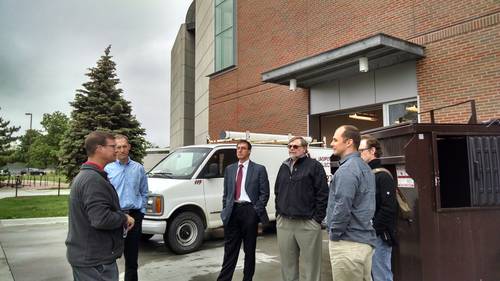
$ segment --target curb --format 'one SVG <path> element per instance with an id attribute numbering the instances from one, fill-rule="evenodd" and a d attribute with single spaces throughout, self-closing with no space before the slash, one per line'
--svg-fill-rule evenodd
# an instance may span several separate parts
<path id="1" fill-rule="evenodd" d="M 58 192 L 57 189 L 33 189 L 29 190 L 19 190 L 18 195 L 18 197 L 33 196 L 42 196 L 53 195 L 57 195 Z M 0 190 L 0 199 L 8 198 L 12 198 L 15 197 L 15 189 L 11 189 L 13 190 Z M 71 194 L 69 189 L 61 189 L 60 195 L 67 195 Z"/>
<path id="2" fill-rule="evenodd" d="M 36 218 L 14 219 L 6 219 L 0 220 L 0 226 L 3 227 L 15 226 L 32 225 L 54 224 L 61 223 L 65 223 L 65 225 L 68 221 L 68 217 L 49 217 L 47 218 Z"/>

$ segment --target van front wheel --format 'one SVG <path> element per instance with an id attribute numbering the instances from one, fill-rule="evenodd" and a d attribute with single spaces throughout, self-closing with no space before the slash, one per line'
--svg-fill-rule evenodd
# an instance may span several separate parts
<path id="1" fill-rule="evenodd" d="M 204 230 L 203 224 L 200 216 L 192 212 L 185 212 L 177 215 L 169 224 L 167 232 L 164 235 L 164 241 L 173 252 L 177 254 L 186 254 L 197 250 L 203 242 Z"/>

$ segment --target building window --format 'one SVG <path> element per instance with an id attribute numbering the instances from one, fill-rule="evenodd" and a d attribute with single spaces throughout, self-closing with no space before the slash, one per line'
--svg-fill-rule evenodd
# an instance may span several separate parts
<path id="1" fill-rule="evenodd" d="M 235 20 L 234 11 L 234 0 L 216 0 L 215 3 L 215 70 L 216 72 L 231 66 L 235 65 L 235 39 L 234 24 Z"/>
<path id="2" fill-rule="evenodd" d="M 418 104 L 416 99 L 411 100 L 407 100 L 388 103 L 384 105 L 384 126 L 387 126 L 407 122 L 418 122 Z"/>

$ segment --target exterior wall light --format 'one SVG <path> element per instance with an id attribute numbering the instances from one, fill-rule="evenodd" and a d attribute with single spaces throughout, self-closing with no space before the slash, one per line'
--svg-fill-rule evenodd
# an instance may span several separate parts
<path id="1" fill-rule="evenodd" d="M 289 90 L 292 91 L 296 91 L 297 87 L 297 83 L 296 79 L 290 79 Z"/>
<path id="2" fill-rule="evenodd" d="M 368 72 L 369 70 L 368 58 L 366 57 L 363 57 L 359 58 L 359 71 L 362 72 Z"/>

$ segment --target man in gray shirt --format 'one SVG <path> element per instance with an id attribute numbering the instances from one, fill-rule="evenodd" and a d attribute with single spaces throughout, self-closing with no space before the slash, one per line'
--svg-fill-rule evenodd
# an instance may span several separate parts
<path id="1" fill-rule="evenodd" d="M 361 159 L 358 150 L 360 142 L 360 132 L 355 126 L 343 125 L 336 130 L 331 143 L 335 155 L 341 157 L 340 166 L 330 183 L 330 187 L 327 211 L 327 222 L 330 242 L 329 247 L 333 279 L 335 281 L 344 280 L 355 281 L 371 281 L 371 267 L 373 251 L 376 241 L 376 234 L 371 222 L 375 211 L 375 178 L 369 166 Z"/>

